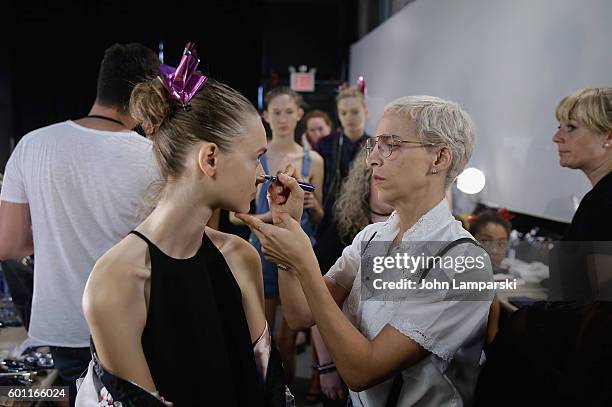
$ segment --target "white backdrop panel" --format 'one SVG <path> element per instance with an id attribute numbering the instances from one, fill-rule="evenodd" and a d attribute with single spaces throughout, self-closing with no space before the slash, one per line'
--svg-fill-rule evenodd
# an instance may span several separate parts
<path id="1" fill-rule="evenodd" d="M 370 116 L 366 128 L 372 134 L 385 103 L 404 95 L 429 94 L 458 102 L 469 112 L 477 125 L 478 141 L 470 164 L 483 170 L 487 178 L 487 186 L 481 194 L 481 200 L 491 205 L 503 206 L 515 211 L 551 219 L 569 221 L 574 213 L 573 199 L 580 199 L 591 186 L 582 172 L 559 168 L 556 147 L 551 140 L 558 124 L 554 116 L 555 106 L 562 97 L 578 88 L 612 86 L 612 0 L 515 0 L 511 1 L 463 0 L 416 0 L 351 47 L 350 79 L 353 84 L 359 75 L 364 75 L 367 81 Z"/>

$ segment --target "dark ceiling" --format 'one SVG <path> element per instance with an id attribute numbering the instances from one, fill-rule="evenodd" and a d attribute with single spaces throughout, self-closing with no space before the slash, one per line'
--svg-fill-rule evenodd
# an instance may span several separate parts
<path id="1" fill-rule="evenodd" d="M 4 40 L 0 44 L 0 173 L 13 146 L 26 132 L 51 123 L 81 116 L 87 113 L 95 97 L 95 84 L 99 62 L 106 48 L 116 42 L 142 42 L 157 51 L 160 41 L 164 42 L 165 63 L 176 63 L 186 41 L 195 41 L 202 59 L 201 68 L 206 73 L 235 87 L 256 103 L 258 86 L 271 82 L 270 78 L 287 81 L 289 65 L 317 67 L 317 79 L 337 81 L 345 79 L 350 44 L 357 40 L 355 0 L 215 0 L 159 3 L 121 0 L 75 1 L 40 1 L 5 1 L 3 13 L 6 21 Z"/>

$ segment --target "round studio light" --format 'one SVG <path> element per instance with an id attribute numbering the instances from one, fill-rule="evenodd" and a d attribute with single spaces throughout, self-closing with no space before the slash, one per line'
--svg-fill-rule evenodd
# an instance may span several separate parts
<path id="1" fill-rule="evenodd" d="M 485 177 L 484 173 L 480 170 L 476 168 L 467 168 L 457 177 L 457 188 L 461 191 L 467 194 L 476 194 L 480 192 L 485 186 Z"/>

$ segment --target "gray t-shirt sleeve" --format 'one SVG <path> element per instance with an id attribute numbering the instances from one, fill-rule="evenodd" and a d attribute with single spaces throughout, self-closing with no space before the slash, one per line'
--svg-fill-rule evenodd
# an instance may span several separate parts
<path id="1" fill-rule="evenodd" d="M 21 141 L 11 155 L 6 166 L 0 196 L 0 200 L 13 203 L 29 203 L 25 186 L 23 172 L 22 160 L 23 144 Z"/>

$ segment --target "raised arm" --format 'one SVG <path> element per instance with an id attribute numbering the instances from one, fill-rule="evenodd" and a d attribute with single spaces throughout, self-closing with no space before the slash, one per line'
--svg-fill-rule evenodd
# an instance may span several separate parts
<path id="1" fill-rule="evenodd" d="M 291 312 L 296 313 L 286 318 L 300 318 L 296 321 L 306 325 L 316 323 L 339 372 L 350 388 L 356 391 L 361 391 L 382 382 L 401 370 L 416 363 L 428 355 L 428 351 L 411 339 L 390 325 L 384 327 L 377 337 L 371 340 L 364 336 L 343 314 L 329 288 L 330 278 L 322 278 L 314 253 L 305 250 L 308 246 L 308 238 L 295 220 L 284 215 L 287 228 L 283 228 L 250 219 L 268 258 L 281 264 L 287 264 L 290 270 L 294 270 L 291 286 L 294 291 L 286 292 L 283 299 L 291 305 Z M 297 291 L 296 283 L 302 287 L 302 292 Z M 344 289 L 344 299 L 348 291 Z M 337 263 L 334 267 L 342 267 Z"/>
<path id="2" fill-rule="evenodd" d="M 313 325 L 314 321 L 303 291 L 295 271 L 290 268 L 285 269 L 283 262 L 279 266 L 279 271 L 278 275 L 280 295 L 283 306 L 283 314 L 289 326 L 293 329 L 304 329 Z M 331 280 L 326 279 L 326 283 L 329 291 L 335 300 L 338 306 L 341 307 L 349 292 Z M 265 223 L 258 219 L 250 215 L 238 214 L 237 216 L 245 222 L 260 237 L 259 232 Z M 301 242 L 295 242 L 295 250 L 313 252 L 308 237 L 304 234 L 305 239 Z M 264 249 L 264 253 L 267 257 L 270 254 Z"/>
<path id="3" fill-rule="evenodd" d="M 314 325 L 315 321 L 309 305 L 299 281 L 296 271 L 288 269 L 285 271 L 279 269 L 279 287 L 281 302 L 283 305 L 283 314 L 289 326 L 295 330 L 300 330 L 308 328 Z M 325 284 L 335 303 L 341 309 L 349 293 L 346 289 L 336 284 L 333 280 L 325 278 Z"/>
<path id="4" fill-rule="evenodd" d="M 361 333 L 344 315 L 335 305 L 320 277 L 315 274 L 312 262 L 296 267 L 301 270 L 298 274 L 298 278 L 303 289 L 316 324 L 341 376 L 353 391 L 362 391 L 386 380 L 405 368 L 414 364 L 426 357 L 430 353 L 417 343 L 401 333 L 390 325 L 386 325 L 374 339 L 370 340 Z"/>
<path id="5" fill-rule="evenodd" d="M 285 262 L 279 264 L 279 285 L 281 301 L 284 307 L 284 315 L 289 325 L 294 329 L 308 328 L 314 324 L 313 319 L 302 289 L 296 275 L 295 270 L 289 269 L 283 270 Z M 284 216 L 290 217 L 296 220 L 301 219 L 302 211 L 302 204 L 304 200 L 304 192 L 298 185 L 295 179 L 284 174 L 278 174 L 280 183 L 270 186 L 270 202 L 271 210 L 275 224 L 281 225 L 285 223 Z M 298 252 L 307 253 L 314 258 L 314 253 L 309 238 L 302 232 L 302 237 L 294 240 L 292 248 L 285 248 L 285 254 L 289 256 L 293 253 Z M 349 291 L 338 285 L 332 280 L 325 279 L 330 293 L 340 308 L 348 295 Z M 260 236 L 258 231 L 265 223 L 251 215 L 237 214 L 239 218 Z M 283 253 L 277 253 L 282 258 Z M 265 250 L 263 254 L 268 255 Z"/>

